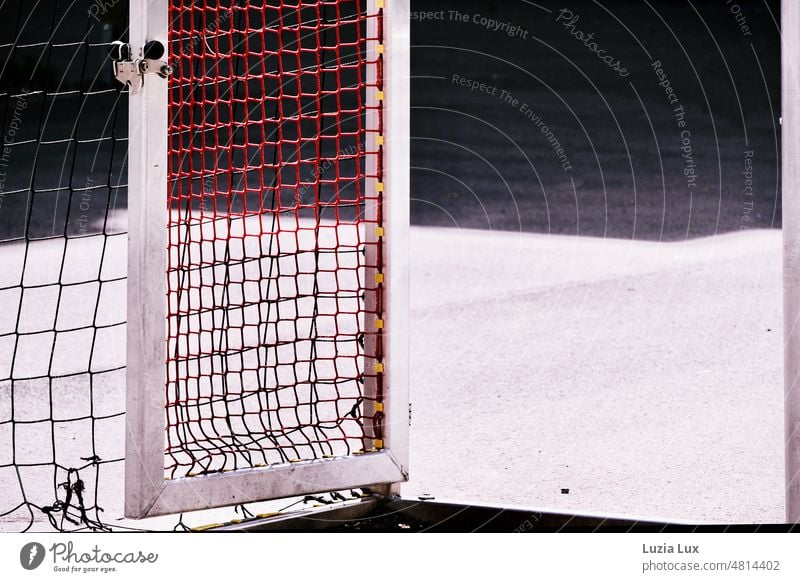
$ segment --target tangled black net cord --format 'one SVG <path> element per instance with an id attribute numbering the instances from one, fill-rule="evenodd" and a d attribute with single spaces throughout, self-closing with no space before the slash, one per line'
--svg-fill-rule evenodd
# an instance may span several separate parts
<path id="1" fill-rule="evenodd" d="M 63 532 L 67 531 L 64 525 L 65 521 L 80 528 L 94 532 L 111 532 L 112 528 L 98 520 L 89 519 L 84 499 L 85 485 L 80 476 L 79 470 L 75 468 L 68 468 L 67 473 L 67 480 L 58 485 L 58 489 L 64 489 L 65 497 L 63 501 L 59 499 L 51 506 L 42 507 L 41 511 L 46 515 L 52 527 L 57 530 Z M 97 513 L 104 511 L 100 507 L 95 507 Z"/>
<path id="2" fill-rule="evenodd" d="M 56 490 L 64 490 L 64 500 L 59 499 L 52 505 L 38 508 L 46 515 L 51 526 L 59 532 L 78 531 L 88 531 L 96 533 L 119 531 L 144 532 L 155 531 L 147 528 L 139 528 L 127 526 L 112 525 L 102 522 L 99 518 L 99 514 L 105 510 L 98 505 L 93 508 L 99 519 L 90 519 L 84 498 L 85 484 L 80 475 L 80 469 L 70 468 L 67 471 L 67 481 L 59 484 Z M 94 464 L 98 464 L 102 461 L 98 456 L 83 460 L 90 461 Z M 68 530 L 65 526 L 65 522 L 77 527 Z M 177 531 L 182 519 L 181 515 L 178 523 L 173 531 Z"/>

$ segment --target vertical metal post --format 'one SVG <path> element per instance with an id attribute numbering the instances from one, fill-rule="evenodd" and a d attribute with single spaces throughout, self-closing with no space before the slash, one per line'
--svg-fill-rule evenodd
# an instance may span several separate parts
<path id="1" fill-rule="evenodd" d="M 786 518 L 789 523 L 800 523 L 800 190 L 800 4 L 795 0 L 782 0 L 782 188 L 784 279 L 784 363 L 785 415 L 785 462 Z"/>
<path id="2" fill-rule="evenodd" d="M 165 414 L 163 400 L 166 383 L 166 265 L 168 210 L 167 203 L 167 173 L 168 81 L 152 74 L 147 76 L 142 90 L 130 95 L 129 134 L 128 257 L 126 435 L 125 487 L 125 516 L 136 518 L 145 516 L 164 486 Z M 132 0 L 130 10 L 130 40 L 133 58 L 140 58 L 145 43 L 152 39 L 163 43 L 168 53 L 168 0 Z"/>
<path id="3" fill-rule="evenodd" d="M 409 273 L 410 155 L 410 0 L 386 0 L 384 11 L 384 42 L 385 46 L 384 79 L 385 92 L 384 111 L 385 144 L 384 155 L 386 234 L 386 290 L 387 308 L 385 346 L 387 367 L 385 440 L 406 480 L 408 479 L 409 455 Z M 392 494 L 399 494 L 399 483 L 392 486 Z"/>

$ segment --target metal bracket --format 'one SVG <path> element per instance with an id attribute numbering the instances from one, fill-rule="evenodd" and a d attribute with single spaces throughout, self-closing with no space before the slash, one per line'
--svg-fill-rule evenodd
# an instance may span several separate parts
<path id="1" fill-rule="evenodd" d="M 130 94 L 135 94 L 144 86 L 145 74 L 154 73 L 162 78 L 167 78 L 172 72 L 172 68 L 167 61 L 162 59 L 165 51 L 163 44 L 157 41 L 150 41 L 140 50 L 142 58 L 133 59 L 131 46 L 120 41 L 116 41 L 111 44 L 110 55 L 113 62 L 115 78 L 121 83 L 128 88 Z"/>

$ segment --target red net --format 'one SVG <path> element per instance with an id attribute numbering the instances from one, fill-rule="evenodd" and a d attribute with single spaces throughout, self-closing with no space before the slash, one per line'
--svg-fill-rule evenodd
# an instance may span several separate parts
<path id="1" fill-rule="evenodd" d="M 381 89 L 380 12 L 366 1 L 171 0 L 169 43 L 174 72 L 170 80 L 168 323 L 166 407 L 167 426 L 165 471 L 168 478 L 349 454 L 381 445 L 381 335 L 381 166 Z"/>

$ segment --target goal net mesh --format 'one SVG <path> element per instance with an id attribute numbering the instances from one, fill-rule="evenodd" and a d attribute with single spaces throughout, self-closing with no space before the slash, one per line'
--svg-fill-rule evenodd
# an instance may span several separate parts
<path id="1" fill-rule="evenodd" d="M 168 179 L 163 199 L 169 210 L 166 278 L 168 287 L 165 353 L 165 479 L 357 453 L 381 445 L 382 408 L 380 254 L 381 196 L 381 51 L 372 51 L 381 35 L 380 12 L 367 10 L 367 0 L 206 0 L 170 0 L 170 46 Z M 48 525 L 60 530 L 108 529 L 121 514 L 124 453 L 127 154 L 128 95 L 113 80 L 107 54 L 109 42 L 127 37 L 127 2 L 8 0 L 0 6 L 0 132 L 0 497 L 0 531 Z"/>
<path id="2" fill-rule="evenodd" d="M 378 14 L 366 14 L 364 0 L 171 3 L 170 51 L 176 67 L 170 81 L 168 324 L 166 477 L 171 478 L 355 453 L 367 446 L 364 427 L 373 425 L 367 398 L 380 398 L 364 388 L 376 379 L 376 341 L 366 342 L 366 326 L 381 310 L 374 277 L 380 266 L 379 239 L 374 236 L 380 217 L 378 148 L 379 120 L 377 63 L 367 55 L 368 29 L 378 35 Z"/>
<path id="3" fill-rule="evenodd" d="M 69 530 L 102 527 L 103 509 L 115 506 L 122 477 L 124 420 L 126 248 L 124 209 L 126 203 L 127 97 L 115 85 L 107 59 L 108 43 L 125 29 L 115 29 L 112 20 L 93 16 L 90 2 L 33 2 L 8 0 L 0 5 L 0 129 L 3 144 L 0 153 L 0 530 L 22 530 L 34 524 Z"/>

